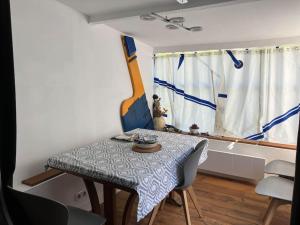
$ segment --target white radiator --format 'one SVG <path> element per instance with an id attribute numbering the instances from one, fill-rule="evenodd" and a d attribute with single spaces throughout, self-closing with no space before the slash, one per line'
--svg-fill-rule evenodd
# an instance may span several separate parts
<path id="1" fill-rule="evenodd" d="M 209 150 L 208 153 L 208 159 L 198 168 L 200 169 L 209 172 L 226 175 L 253 181 L 258 181 L 264 177 L 264 173 L 265 159 L 248 156 L 244 155 L 232 154 L 232 153 Z"/>
<path id="2" fill-rule="evenodd" d="M 295 161 L 295 151 L 291 150 L 263 146 L 247 144 L 216 140 L 209 140 L 208 149 L 208 158 L 199 168 L 200 170 L 205 171 L 209 173 L 214 173 L 219 175 L 223 175 L 254 181 L 254 182 L 258 181 L 264 177 L 264 170 L 265 164 L 273 160 L 277 159 L 281 159 L 289 161 Z"/>

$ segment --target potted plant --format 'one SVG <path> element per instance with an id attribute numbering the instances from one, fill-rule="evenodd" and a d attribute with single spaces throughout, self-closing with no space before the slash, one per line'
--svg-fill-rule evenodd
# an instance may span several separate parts
<path id="1" fill-rule="evenodd" d="M 192 124 L 192 126 L 190 126 L 190 133 L 193 134 L 199 134 L 199 128 L 197 124 Z"/>

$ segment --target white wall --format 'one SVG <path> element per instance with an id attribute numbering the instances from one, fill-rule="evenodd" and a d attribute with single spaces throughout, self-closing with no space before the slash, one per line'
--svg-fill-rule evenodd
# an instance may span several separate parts
<path id="1" fill-rule="evenodd" d="M 120 33 L 104 25 L 89 25 L 83 16 L 64 5 L 54 0 L 11 0 L 13 35 L 16 81 L 17 115 L 18 130 L 17 141 L 17 166 L 14 178 L 15 186 L 20 189 L 27 189 L 19 183 L 24 179 L 43 171 L 47 158 L 56 153 L 68 150 L 74 147 L 89 143 L 103 137 L 108 137 L 122 132 L 119 113 L 121 101 L 132 95 L 131 83 L 121 44 Z M 152 97 L 152 64 L 153 48 L 137 41 L 138 57 L 148 99 Z M 69 181 L 73 187 L 82 184 L 73 178 L 66 178 L 64 182 Z M 62 195 L 70 190 L 61 190 Z"/>

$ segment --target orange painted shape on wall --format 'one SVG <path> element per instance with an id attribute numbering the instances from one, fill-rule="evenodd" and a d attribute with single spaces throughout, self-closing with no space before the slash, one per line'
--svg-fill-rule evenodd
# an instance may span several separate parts
<path id="1" fill-rule="evenodd" d="M 123 116 L 127 113 L 130 106 L 132 106 L 135 101 L 145 94 L 144 88 L 139 68 L 135 53 L 133 56 L 129 57 L 127 54 L 124 41 L 124 37 L 123 35 L 122 40 L 123 48 L 129 72 L 133 90 L 133 96 L 123 101 L 121 105 L 121 115 Z"/>

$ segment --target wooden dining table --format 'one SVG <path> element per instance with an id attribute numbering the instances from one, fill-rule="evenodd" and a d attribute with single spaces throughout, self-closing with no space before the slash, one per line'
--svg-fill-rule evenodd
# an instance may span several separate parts
<path id="1" fill-rule="evenodd" d="M 93 213 L 101 214 L 100 203 L 96 188 L 94 183 L 99 183 L 103 184 L 104 205 L 104 215 L 107 221 L 106 225 L 115 225 L 116 188 L 130 193 L 129 197 L 127 201 L 123 216 L 122 225 L 128 224 L 129 218 L 136 198 L 138 199 L 137 212 L 137 221 L 141 220 L 177 186 L 183 181 L 182 167 L 185 159 L 193 150 L 196 145 L 205 138 L 157 131 L 141 129 L 134 129 L 127 134 L 152 135 L 156 135 L 158 140 L 162 147 L 160 151 L 153 153 L 140 153 L 132 151 L 133 143 L 109 139 L 101 139 L 91 144 L 80 147 L 54 155 L 47 160 L 48 166 L 82 178 L 85 184 L 90 200 Z M 207 159 L 207 149 L 205 149 L 200 157 L 199 165 Z"/>

